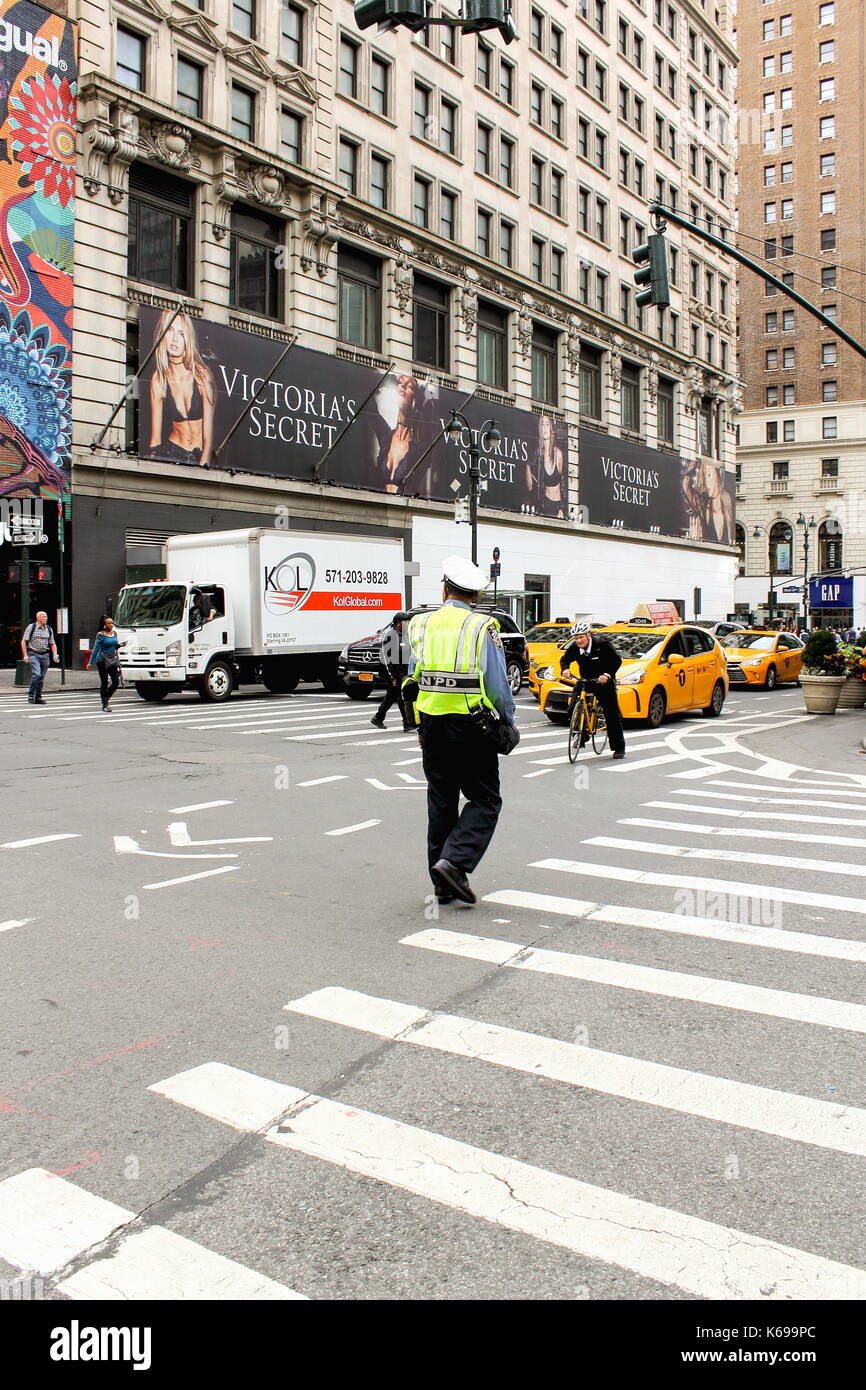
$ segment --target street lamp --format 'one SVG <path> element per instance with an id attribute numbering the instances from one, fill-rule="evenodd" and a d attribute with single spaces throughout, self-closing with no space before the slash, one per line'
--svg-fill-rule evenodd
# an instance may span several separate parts
<path id="1" fill-rule="evenodd" d="M 493 418 L 487 420 L 477 431 L 473 430 L 466 418 L 460 411 L 452 409 L 451 418 L 445 429 L 445 433 L 450 442 L 455 444 L 459 442 L 465 429 L 470 435 L 469 456 L 471 549 L 471 556 L 473 563 L 477 564 L 477 544 L 478 496 L 481 476 L 480 465 L 481 452 L 489 446 L 494 448 L 501 442 L 501 435 Z"/>
<path id="2" fill-rule="evenodd" d="M 804 602 L 804 628 L 808 631 L 809 619 L 809 591 L 808 587 L 809 581 L 808 577 L 809 563 L 809 532 L 815 530 L 818 524 L 813 514 L 807 524 L 804 513 L 800 512 L 796 520 L 797 524 L 803 527 L 804 557 L 804 584 L 803 588 Z"/>

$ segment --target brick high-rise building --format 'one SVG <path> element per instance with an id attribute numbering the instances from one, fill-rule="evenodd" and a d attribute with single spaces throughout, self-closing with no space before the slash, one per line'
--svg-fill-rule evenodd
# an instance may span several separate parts
<path id="1" fill-rule="evenodd" d="M 739 137 L 738 208 L 740 246 L 830 316 L 859 341 L 866 343 L 866 144 L 863 67 L 866 26 L 863 0 L 754 0 L 741 6 L 737 17 Z M 738 529 L 742 555 L 738 599 L 767 616 L 768 590 L 777 592 L 776 611 L 802 614 L 804 575 L 832 574 L 834 578 L 862 571 L 836 595 L 840 608 L 822 608 L 813 618 L 833 625 L 866 620 L 866 360 L 794 302 L 743 270 L 739 284 L 739 370 L 746 387 L 738 450 Z"/>

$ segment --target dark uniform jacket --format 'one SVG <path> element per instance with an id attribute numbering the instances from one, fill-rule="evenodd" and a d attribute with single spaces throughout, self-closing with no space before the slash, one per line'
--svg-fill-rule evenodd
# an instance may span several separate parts
<path id="1" fill-rule="evenodd" d="M 608 674 L 612 679 L 622 663 L 620 657 L 610 642 L 593 634 L 588 649 L 581 650 L 573 640 L 562 655 L 561 668 L 563 673 L 567 672 L 572 662 L 578 662 L 581 679 L 596 680 L 603 674 Z"/>

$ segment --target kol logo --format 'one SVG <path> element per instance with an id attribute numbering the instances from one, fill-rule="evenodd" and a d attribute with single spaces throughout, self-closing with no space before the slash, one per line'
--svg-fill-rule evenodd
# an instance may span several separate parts
<path id="1" fill-rule="evenodd" d="M 315 562 L 309 554 L 297 552 L 288 556 L 276 565 L 264 568 L 263 594 L 265 607 L 269 613 L 276 615 L 294 611 L 302 607 L 307 601 L 313 589 L 316 573 Z"/>

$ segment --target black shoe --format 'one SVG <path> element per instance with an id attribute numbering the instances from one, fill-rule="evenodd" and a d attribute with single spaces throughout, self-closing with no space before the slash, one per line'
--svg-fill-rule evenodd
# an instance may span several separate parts
<path id="1" fill-rule="evenodd" d="M 44 705 L 48 703 L 46 700 L 40 697 L 34 700 L 33 703 L 41 705 Z"/>
<path id="2" fill-rule="evenodd" d="M 615 759 L 619 759 L 624 758 L 625 754 L 624 750 L 618 750 L 613 752 L 612 757 Z"/>
<path id="3" fill-rule="evenodd" d="M 385 725 L 384 721 L 377 718 L 378 717 L 373 717 L 370 722 L 375 727 L 380 729 L 384 729 Z"/>
<path id="4" fill-rule="evenodd" d="M 436 881 L 443 887 L 446 892 L 451 891 L 460 900 L 470 904 L 475 904 L 477 900 L 469 885 L 466 873 L 445 859 L 441 859 L 432 866 L 431 873 Z"/>
<path id="5" fill-rule="evenodd" d="M 451 903 L 455 900 L 456 895 L 450 891 L 447 891 L 443 888 L 439 886 L 434 887 L 436 902 L 441 905 L 447 905 Z"/>

